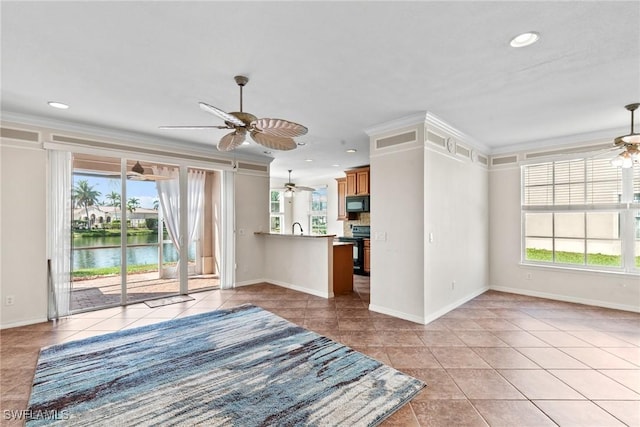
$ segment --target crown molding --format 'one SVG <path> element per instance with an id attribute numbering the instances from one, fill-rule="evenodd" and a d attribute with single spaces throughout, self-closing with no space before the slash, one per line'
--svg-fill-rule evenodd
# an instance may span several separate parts
<path id="1" fill-rule="evenodd" d="M 379 135 L 379 134 L 397 130 L 401 128 L 404 128 L 424 123 L 426 118 L 427 112 L 423 111 L 412 115 L 382 123 L 377 125 L 372 126 L 364 129 L 364 132 L 369 136 Z"/>
<path id="2" fill-rule="evenodd" d="M 182 140 L 172 139 L 141 133 L 112 128 L 103 127 L 70 121 L 65 121 L 38 116 L 28 115 L 7 111 L 2 111 L 2 123 L 38 127 L 41 132 L 45 130 L 51 133 L 68 132 L 84 134 L 87 138 L 115 140 L 128 143 L 139 142 L 160 151 L 175 152 L 177 147 L 180 151 L 184 151 L 203 156 L 210 156 L 222 159 L 251 161 L 269 164 L 274 158 L 265 156 L 236 152 L 231 153 L 217 151 L 214 146 L 208 147 L 204 145 Z"/>

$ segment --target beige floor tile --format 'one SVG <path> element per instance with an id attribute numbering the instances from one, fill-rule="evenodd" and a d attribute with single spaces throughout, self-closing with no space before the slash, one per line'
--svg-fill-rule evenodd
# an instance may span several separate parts
<path id="1" fill-rule="evenodd" d="M 533 403 L 555 422 L 562 427 L 603 427 L 624 426 L 624 424 L 602 409 L 590 401 L 550 401 L 540 400 Z"/>
<path id="2" fill-rule="evenodd" d="M 593 348 L 561 348 L 560 350 L 581 361 L 592 368 L 597 369 L 633 369 L 638 368 L 638 366 L 629 362 L 601 349 L 591 347 Z"/>
<path id="3" fill-rule="evenodd" d="M 425 347 L 424 342 L 419 338 L 418 333 L 411 331 L 399 331 L 395 332 L 383 331 L 379 333 L 385 346 L 391 346 L 389 347 L 398 346 L 421 347 Z"/>
<path id="4" fill-rule="evenodd" d="M 640 394 L 640 369 L 634 370 L 610 370 L 600 370 L 599 372 L 623 385 L 636 392 Z"/>
<path id="5" fill-rule="evenodd" d="M 510 348 L 505 348 L 499 347 L 495 348 L 491 347 L 477 347 L 472 350 L 482 357 L 489 365 L 495 369 L 539 369 L 540 367 L 529 359 L 514 349 Z"/>
<path id="6" fill-rule="evenodd" d="M 413 369 L 428 368 L 439 368 L 441 367 L 427 347 L 401 347 L 395 346 L 393 347 L 385 347 L 388 356 L 392 366 L 398 369 L 409 368 Z"/>
<path id="7" fill-rule="evenodd" d="M 640 394 L 637 393 L 595 370 L 550 370 L 550 373 L 589 399 L 594 400 L 640 400 Z"/>
<path id="8" fill-rule="evenodd" d="M 640 368 L 640 348 L 636 347 L 632 347 L 616 348 L 607 347 L 602 349 L 603 350 L 616 356 L 622 359 L 632 363 Z"/>
<path id="9" fill-rule="evenodd" d="M 508 345 L 503 341 L 491 332 L 487 331 L 455 331 L 455 335 L 457 335 L 467 346 L 472 347 L 507 347 Z"/>
<path id="10" fill-rule="evenodd" d="M 491 369 L 446 369 L 458 386 L 469 399 L 477 399 L 482 400 L 486 399 L 511 400 L 522 400 L 526 398 L 496 371 Z"/>
<path id="11" fill-rule="evenodd" d="M 526 331 L 493 331 L 494 336 L 495 335 L 510 346 L 515 347 L 550 347 L 551 345 L 541 340 L 530 333 Z"/>
<path id="12" fill-rule="evenodd" d="M 633 347 L 634 345 L 616 337 L 608 333 L 597 331 L 572 331 L 570 334 L 594 346 L 599 347 Z"/>
<path id="13" fill-rule="evenodd" d="M 500 374 L 530 400 L 542 399 L 547 400 L 585 400 L 585 397 L 545 370 L 499 370 Z"/>
<path id="14" fill-rule="evenodd" d="M 546 342 L 555 347 L 592 347 L 592 345 L 566 332 L 562 331 L 533 331 L 532 334 L 538 338 Z"/>
<path id="15" fill-rule="evenodd" d="M 589 367 L 583 363 L 555 348 L 518 348 L 517 350 L 543 368 L 548 369 L 588 369 Z"/>
<path id="16" fill-rule="evenodd" d="M 490 367 L 483 359 L 470 348 L 466 347 L 433 347 L 429 349 L 444 368 L 472 368 L 489 369 Z"/>
<path id="17" fill-rule="evenodd" d="M 428 331 L 418 332 L 418 335 L 425 345 L 429 347 L 435 347 L 466 346 L 464 342 L 458 338 L 455 334 L 450 331 L 426 330 Z"/>
<path id="18" fill-rule="evenodd" d="M 466 399 L 466 397 L 452 379 L 445 369 L 437 368 L 435 369 L 403 369 L 403 372 L 425 382 L 428 385 L 415 397 L 413 401 L 433 400 L 460 399 Z"/>
<path id="19" fill-rule="evenodd" d="M 555 426 L 557 425 L 544 413 L 529 401 L 499 400 L 475 400 L 471 402 L 491 427 L 511 427 L 515 426 L 522 427 L 532 427 Z"/>
<path id="20" fill-rule="evenodd" d="M 482 427 L 488 425 L 478 413 L 468 400 L 427 400 L 429 401 L 416 402 L 411 404 L 414 412 L 421 426 L 438 427 L 450 427 L 454 426 L 477 427 Z"/>
<path id="21" fill-rule="evenodd" d="M 640 401 L 595 401 L 594 403 L 599 406 L 619 420 L 629 426 L 640 426 Z"/>
<path id="22" fill-rule="evenodd" d="M 526 331 L 542 331 L 551 330 L 549 331 L 557 330 L 557 328 L 543 321 L 533 318 L 529 319 L 525 318 L 514 318 L 508 320 L 513 324 Z"/>
<path id="23" fill-rule="evenodd" d="M 410 404 L 406 404 L 379 425 L 384 426 L 418 427 L 421 426 L 420 425 Z"/>

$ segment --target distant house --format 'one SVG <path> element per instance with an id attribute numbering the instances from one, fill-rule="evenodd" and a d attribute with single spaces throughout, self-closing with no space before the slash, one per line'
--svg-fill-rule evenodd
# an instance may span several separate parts
<path id="1" fill-rule="evenodd" d="M 89 206 L 87 218 L 87 211 L 84 207 L 80 208 L 75 208 L 73 212 L 73 218 L 74 224 L 78 224 L 82 221 L 85 225 L 88 219 L 91 228 L 102 228 L 105 224 L 109 224 L 115 220 L 119 220 L 122 216 L 121 208 L 112 206 Z M 158 218 L 158 211 L 153 209 L 143 208 L 138 208 L 132 212 L 127 211 L 127 219 L 132 227 L 144 227 L 146 218 Z"/>

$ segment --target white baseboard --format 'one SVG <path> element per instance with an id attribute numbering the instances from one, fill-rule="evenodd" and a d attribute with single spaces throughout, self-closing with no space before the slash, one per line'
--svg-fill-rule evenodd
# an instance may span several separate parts
<path id="1" fill-rule="evenodd" d="M 36 319 L 32 319 L 9 323 L 0 325 L 0 330 L 5 329 L 17 327 L 30 325 L 40 323 L 48 322 L 48 318 L 38 318 Z"/>
<path id="2" fill-rule="evenodd" d="M 471 293 L 440 309 L 433 313 L 431 313 L 425 317 L 425 324 L 429 323 L 444 315 L 458 307 L 475 298 L 490 289 L 489 287 L 483 287 Z"/>
<path id="3" fill-rule="evenodd" d="M 489 287 L 484 287 L 444 307 L 439 310 L 424 317 L 414 315 L 383 307 L 370 304 L 368 308 L 372 311 L 400 318 L 422 324 L 427 324 L 440 317 L 463 304 L 487 291 Z"/>
<path id="4" fill-rule="evenodd" d="M 238 287 L 254 285 L 258 284 L 267 283 L 282 287 L 293 290 L 317 296 L 324 298 L 330 298 L 335 295 L 331 292 L 323 292 L 303 287 L 286 282 L 279 281 L 275 280 L 265 279 L 254 280 L 241 282 L 236 282 L 234 287 Z"/>
<path id="5" fill-rule="evenodd" d="M 613 303 L 599 300 L 594 300 L 583 298 L 550 293 L 523 289 L 500 286 L 489 286 L 491 290 L 517 294 L 561 301 L 608 308 L 634 312 L 640 312 L 640 307 L 630 305 Z"/>
<path id="6" fill-rule="evenodd" d="M 406 320 L 421 324 L 424 324 L 424 320 L 421 316 L 417 316 L 412 314 L 410 314 L 380 306 L 369 304 L 369 310 L 379 313 Z"/>

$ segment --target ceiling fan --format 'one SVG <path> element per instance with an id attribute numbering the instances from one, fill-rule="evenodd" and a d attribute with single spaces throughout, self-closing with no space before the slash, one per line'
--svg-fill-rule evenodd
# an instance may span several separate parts
<path id="1" fill-rule="evenodd" d="M 131 169 L 131 171 L 127 171 L 127 179 L 139 181 L 157 181 L 168 180 L 173 179 L 173 177 L 161 175 L 156 175 L 152 173 L 145 173 L 144 167 L 137 160 L 136 163 Z"/>
<path id="2" fill-rule="evenodd" d="M 640 103 L 635 103 L 624 106 L 626 109 L 631 112 L 631 126 L 629 134 L 617 137 L 614 141 L 614 148 L 623 148 L 623 151 L 616 156 L 611 162 L 613 166 L 625 168 L 629 168 L 636 164 L 640 164 L 640 133 L 635 133 L 634 128 L 634 111 L 640 107 Z"/>
<path id="3" fill-rule="evenodd" d="M 285 192 L 284 195 L 286 197 L 290 197 L 294 195 L 292 194 L 298 191 L 315 191 L 315 189 L 310 187 L 302 186 L 297 186 L 295 183 L 291 182 L 291 174 L 292 170 L 288 170 L 289 176 L 288 182 L 284 184 L 284 188 L 283 188 Z"/>
<path id="4" fill-rule="evenodd" d="M 228 113 L 203 102 L 199 102 L 200 108 L 224 120 L 225 126 L 161 126 L 160 129 L 232 129 L 233 131 L 222 137 L 217 146 L 219 151 L 230 151 L 242 144 L 245 140 L 248 132 L 255 142 L 271 149 L 282 150 L 290 150 L 296 148 L 297 144 L 292 138 L 304 135 L 308 130 L 305 126 L 292 122 L 280 119 L 263 118 L 259 119 L 252 114 L 243 111 L 243 88 L 249 81 L 248 77 L 241 75 L 233 77 L 240 88 L 240 111 Z"/>

